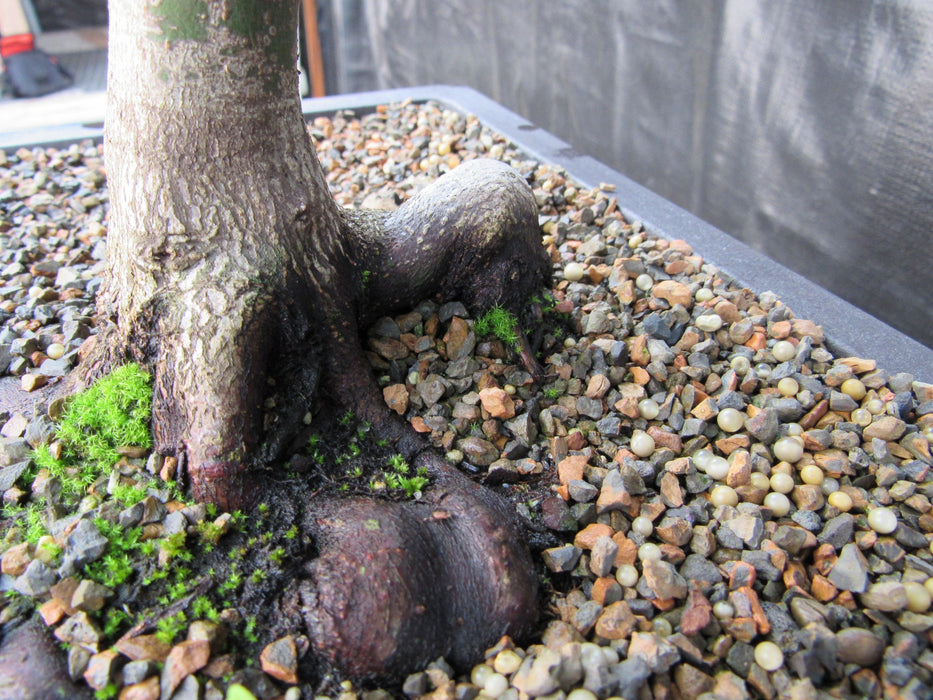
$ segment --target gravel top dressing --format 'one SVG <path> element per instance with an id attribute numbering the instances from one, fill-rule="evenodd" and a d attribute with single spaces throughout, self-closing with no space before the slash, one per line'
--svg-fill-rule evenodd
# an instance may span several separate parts
<path id="1" fill-rule="evenodd" d="M 771 292 L 755 296 L 696 255 L 686 241 L 661 239 L 620 215 L 611 185 L 584 191 L 552 166 L 530 160 L 477 121 L 434 104 L 382 106 L 362 119 L 343 113 L 308 124 L 332 191 L 342 206 L 391 209 L 464 160 L 482 156 L 510 162 L 533 187 L 554 272 L 538 337 L 546 380 L 536 384 L 516 359 L 509 318 L 496 311 L 471 319 L 462 304 L 413 299 L 411 312 L 375 323 L 366 342 L 387 403 L 465 471 L 506 495 L 527 521 L 543 584 L 540 636 L 521 645 L 504 637 L 474 669 L 458 674 L 442 659 L 386 690 L 326 677 L 313 684 L 299 679 L 309 639 L 264 623 L 262 603 L 272 598 L 299 539 L 288 526 L 265 527 L 266 503 L 247 516 L 192 503 L 174 486 L 175 460 L 149 453 L 147 376 L 130 365 L 72 402 L 41 400 L 34 411 L 22 409 L 67 374 L 93 339 L 94 302 L 106 253 L 107 190 L 101 146 L 0 153 L 0 409 L 0 489 L 3 498 L 0 623 L 35 611 L 67 650 L 69 673 L 104 698 L 378 698 L 396 696 L 451 698 L 705 698 L 932 697 L 932 688 L 933 386 L 877 367 L 872 358 L 834 357 L 825 347 L 820 326 L 796 316 Z M 321 430 L 310 411 L 307 445 L 283 474 L 316 487 L 416 499 L 425 482 L 397 461 L 381 461 L 352 416 Z"/>

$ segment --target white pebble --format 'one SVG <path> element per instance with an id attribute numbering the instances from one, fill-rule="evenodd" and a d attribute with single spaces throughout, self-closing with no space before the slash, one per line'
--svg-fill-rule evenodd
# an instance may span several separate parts
<path id="1" fill-rule="evenodd" d="M 60 359 L 65 353 L 66 349 L 64 345 L 59 343 L 51 343 L 46 349 L 46 354 L 50 359 L 55 360 Z"/>
<path id="2" fill-rule="evenodd" d="M 638 550 L 638 557 L 640 561 L 659 560 L 662 558 L 662 553 L 658 545 L 651 543 L 645 543 L 640 546 Z"/>
<path id="3" fill-rule="evenodd" d="M 499 698 L 509 687 L 508 679 L 500 673 L 492 673 L 486 680 L 483 686 L 483 692 L 491 698 Z"/>
<path id="4" fill-rule="evenodd" d="M 743 427 L 745 420 L 745 414 L 734 408 L 728 407 L 721 410 L 717 416 L 717 424 L 723 430 L 730 433 L 736 432 Z"/>
<path id="5" fill-rule="evenodd" d="M 841 392 L 848 395 L 856 401 L 860 401 L 865 397 L 867 390 L 862 381 L 856 378 L 851 378 L 844 381 L 840 387 Z"/>
<path id="6" fill-rule="evenodd" d="M 660 408 L 657 402 L 649 398 L 641 400 L 638 404 L 638 408 L 641 416 L 647 420 L 652 420 L 657 417 L 660 411 Z"/>
<path id="7" fill-rule="evenodd" d="M 697 318 L 695 322 L 696 327 L 703 331 L 710 332 L 714 332 L 722 328 L 723 322 L 722 318 L 717 314 L 714 313 L 710 314 L 705 314 Z"/>
<path id="8" fill-rule="evenodd" d="M 761 472 L 752 472 L 749 477 L 750 483 L 754 488 L 765 490 L 770 489 L 770 481 L 769 477 Z"/>
<path id="9" fill-rule="evenodd" d="M 778 381 L 777 388 L 782 395 L 786 397 L 796 396 L 799 390 L 799 385 L 797 381 L 791 377 L 785 377 Z"/>
<path id="10" fill-rule="evenodd" d="M 635 281 L 635 285 L 639 290 L 646 291 L 650 290 L 653 286 L 654 282 L 653 278 L 649 274 L 642 273 L 636 277 Z"/>
<path id="11" fill-rule="evenodd" d="M 832 506 L 843 512 L 849 511 L 853 506 L 852 498 L 846 493 L 842 491 L 835 491 L 828 495 L 827 502 Z"/>
<path id="12" fill-rule="evenodd" d="M 711 492 L 711 501 L 714 506 L 719 506 L 726 505 L 735 507 L 739 501 L 737 492 L 732 487 L 725 485 L 717 485 Z"/>
<path id="13" fill-rule="evenodd" d="M 920 614 L 927 612 L 933 602 L 933 597 L 925 585 L 914 581 L 909 581 L 903 583 L 908 600 L 907 609 L 912 612 Z"/>
<path id="14" fill-rule="evenodd" d="M 583 688 L 578 688 L 573 690 L 566 696 L 566 700 L 598 700 L 596 695 L 592 692 Z"/>
<path id="15" fill-rule="evenodd" d="M 705 471 L 710 478 L 717 480 L 725 479 L 729 471 L 729 463 L 725 458 L 718 456 L 713 456 L 707 463 Z"/>
<path id="16" fill-rule="evenodd" d="M 479 664 L 473 668 L 471 672 L 471 682 L 478 687 L 483 688 L 488 678 L 495 673 L 494 669 L 485 664 Z"/>
<path id="17" fill-rule="evenodd" d="M 741 355 L 737 355 L 730 360 L 730 365 L 737 374 L 744 377 L 751 369 L 751 364 L 748 358 Z"/>
<path id="18" fill-rule="evenodd" d="M 584 268 L 580 263 L 574 262 L 570 262 L 565 267 L 563 273 L 565 279 L 569 281 L 574 282 L 581 280 L 584 275 Z"/>
<path id="19" fill-rule="evenodd" d="M 802 459 L 804 451 L 802 441 L 789 436 L 781 438 L 775 442 L 772 449 L 775 456 L 780 460 L 791 463 L 795 463 Z"/>
<path id="20" fill-rule="evenodd" d="M 866 402 L 865 407 L 871 414 L 875 415 L 879 415 L 884 412 L 885 408 L 885 404 L 882 400 L 877 398 L 873 398 Z"/>
<path id="21" fill-rule="evenodd" d="M 796 347 L 792 342 L 785 340 L 780 340 L 775 343 L 771 351 L 776 360 L 780 362 L 786 362 L 792 359 L 796 353 Z"/>
<path id="22" fill-rule="evenodd" d="M 726 601 L 720 601 L 713 604 L 712 611 L 715 617 L 721 620 L 734 618 L 735 611 L 733 605 Z"/>
<path id="23" fill-rule="evenodd" d="M 522 662 L 522 657 L 517 654 L 514 650 L 506 649 L 497 654 L 494 661 L 494 669 L 497 673 L 508 676 L 518 670 Z"/>
<path id="24" fill-rule="evenodd" d="M 818 485 L 822 483 L 825 477 L 823 470 L 819 466 L 812 464 L 803 467 L 800 472 L 801 481 L 805 484 L 814 485 Z"/>
<path id="25" fill-rule="evenodd" d="M 694 453 L 692 457 L 695 466 L 701 471 L 705 472 L 709 461 L 715 456 L 709 450 L 701 449 Z"/>
<path id="26" fill-rule="evenodd" d="M 896 530 L 898 522 L 897 517 L 894 511 L 885 507 L 877 507 L 870 511 L 867 518 L 869 527 L 876 532 L 880 534 L 890 534 Z"/>
<path id="27" fill-rule="evenodd" d="M 851 412 L 850 417 L 852 422 L 861 427 L 866 427 L 872 423 L 872 413 L 865 408 L 858 408 Z"/>
<path id="28" fill-rule="evenodd" d="M 756 662 L 764 671 L 772 672 L 781 668 L 784 662 L 784 656 L 780 647 L 773 642 L 767 641 L 762 641 L 755 647 L 754 656 Z"/>
<path id="29" fill-rule="evenodd" d="M 696 301 L 702 303 L 713 299 L 715 295 L 711 289 L 702 287 L 696 291 L 695 296 Z"/>
<path id="30" fill-rule="evenodd" d="M 616 581 L 622 586 L 627 588 L 635 586 L 638 582 L 639 574 L 637 569 L 634 565 L 626 564 L 619 567 L 616 572 Z"/>
<path id="31" fill-rule="evenodd" d="M 772 511 L 776 517 L 784 517 L 790 510 L 790 501 L 784 493 L 772 491 L 765 496 L 763 503 L 764 507 Z"/>
<path id="32" fill-rule="evenodd" d="M 774 492 L 785 494 L 789 493 L 793 490 L 795 483 L 792 476 L 783 472 L 773 472 L 770 478 L 770 485 Z"/>
<path id="33" fill-rule="evenodd" d="M 647 537 L 651 535 L 653 531 L 653 522 L 647 517 L 643 516 L 639 516 L 634 518 L 631 524 L 632 531 L 645 537 Z"/>
<path id="34" fill-rule="evenodd" d="M 654 452 L 655 446 L 655 441 L 648 433 L 638 430 L 633 433 L 630 443 L 630 448 L 633 453 L 640 457 L 648 457 Z"/>

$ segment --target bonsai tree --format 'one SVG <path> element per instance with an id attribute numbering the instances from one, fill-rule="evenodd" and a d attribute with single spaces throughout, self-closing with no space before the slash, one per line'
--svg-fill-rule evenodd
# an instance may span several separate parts
<path id="1" fill-rule="evenodd" d="M 296 70 L 297 5 L 293 0 L 125 0 L 112 4 L 105 150 L 111 199 L 107 272 L 99 300 L 100 330 L 94 348 L 77 372 L 85 383 L 128 359 L 147 367 L 154 377 L 153 432 L 157 451 L 176 456 L 193 497 L 230 509 L 245 507 L 265 489 L 264 476 L 295 435 L 314 395 L 326 391 L 341 411 L 351 410 L 414 466 L 426 468 L 433 482 L 422 500 L 396 504 L 372 499 L 323 497 L 309 506 L 316 549 L 282 603 L 305 626 L 321 658 L 356 676 L 396 674 L 443 655 L 465 665 L 502 634 L 522 635 L 535 620 L 535 575 L 512 508 L 447 464 L 407 423 L 386 407 L 361 347 L 361 330 L 377 318 L 430 297 L 461 300 L 475 313 L 497 304 L 519 314 L 529 294 L 543 286 L 549 263 L 540 242 L 535 201 L 525 180 L 496 160 L 466 162 L 392 213 L 342 210 L 331 197 L 300 111 Z M 536 370 L 522 333 L 525 362 Z"/>

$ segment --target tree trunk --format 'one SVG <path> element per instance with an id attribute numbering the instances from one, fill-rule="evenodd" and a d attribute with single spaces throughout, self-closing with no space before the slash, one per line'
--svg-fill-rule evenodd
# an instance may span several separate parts
<path id="1" fill-rule="evenodd" d="M 321 321 L 320 283 L 332 283 L 348 263 L 336 233 L 340 221 L 300 115 L 295 60 L 296 5 L 292 2 L 203 3 L 166 0 L 160 4 L 117 2 L 111 12 L 109 96 L 105 146 L 111 195 L 107 284 L 101 295 L 101 315 L 115 321 L 115 338 L 109 340 L 155 370 L 154 427 L 157 446 L 163 453 L 185 450 L 194 496 L 234 507 L 245 501 L 247 460 L 262 433 L 261 406 L 276 357 L 309 345 L 312 320 Z M 307 372 L 296 393 L 312 393 L 316 383 L 316 372 Z"/>
<path id="2" fill-rule="evenodd" d="M 308 528 L 317 539 L 320 556 L 291 594 L 304 601 L 295 624 L 306 625 L 322 658 L 355 675 L 398 673 L 443 652 L 465 663 L 502 634 L 525 633 L 535 618 L 535 574 L 514 513 L 498 498 L 475 485 L 426 449 L 428 444 L 384 404 L 360 344 L 361 324 L 430 296 L 461 299 L 475 312 L 499 302 L 516 313 L 543 283 L 549 264 L 540 242 L 535 202 L 527 183 L 505 165 L 492 161 L 465 163 L 391 214 L 342 211 L 330 196 L 301 114 L 296 71 L 297 4 L 291 0 L 123 0 L 111 4 L 109 98 L 105 143 L 111 201 L 106 282 L 98 301 L 102 327 L 95 350 L 80 370 L 87 379 L 127 356 L 150 368 L 154 376 L 153 427 L 157 450 L 182 458 L 194 497 L 229 508 L 244 507 L 262 491 L 257 465 L 270 465 L 293 437 L 316 391 L 325 389 L 412 461 L 428 466 L 436 482 L 423 504 L 323 501 L 311 507 Z M 433 559 L 433 573 L 453 583 L 441 588 L 418 567 Z M 438 523 L 425 508 L 440 507 L 454 516 L 450 523 Z M 376 572 L 359 577 L 361 563 L 381 562 Z M 360 524 L 375 518 L 381 523 L 379 537 Z M 404 601 L 390 595 L 401 584 L 410 594 Z"/>

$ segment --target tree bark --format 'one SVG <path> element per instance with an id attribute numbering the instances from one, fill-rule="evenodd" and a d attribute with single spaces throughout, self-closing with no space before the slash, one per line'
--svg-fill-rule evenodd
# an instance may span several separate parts
<path id="1" fill-rule="evenodd" d="M 111 12 L 109 98 L 105 145 L 111 194 L 107 284 L 101 294 L 101 316 L 114 320 L 116 345 L 155 370 L 154 427 L 158 448 L 166 453 L 185 450 L 194 496 L 229 506 L 242 504 L 248 492 L 247 457 L 255 452 L 262 429 L 261 406 L 276 357 L 315 347 L 310 329 L 326 315 L 318 301 L 350 263 L 337 235 L 341 219 L 327 188 L 300 114 L 294 49 L 295 4 L 291 2 L 166 2 L 160 4 L 118 3 Z M 305 369 L 300 393 L 310 394 L 316 386 L 316 372 Z"/>
<path id="2" fill-rule="evenodd" d="M 503 634 L 527 633 L 536 616 L 534 571 L 514 512 L 504 503 L 446 465 L 408 425 L 385 405 L 361 346 L 361 328 L 377 317 L 430 296 L 461 299 L 477 313 L 498 302 L 516 313 L 544 282 L 549 263 L 540 242 L 535 201 L 527 184 L 511 168 L 494 161 L 465 163 L 391 214 L 341 210 L 330 195 L 301 114 L 296 71 L 297 4 L 291 0 L 160 0 L 125 0 L 111 5 L 109 97 L 105 144 L 111 200 L 106 281 L 99 298 L 101 330 L 95 351 L 79 369 L 87 379 L 127 356 L 150 368 L 154 374 L 153 428 L 157 451 L 184 458 L 193 496 L 229 509 L 247 506 L 262 490 L 257 465 L 272 463 L 294 435 L 316 392 L 326 390 L 412 461 L 429 467 L 436 481 L 423 504 L 391 504 L 372 500 L 320 501 L 309 524 L 320 554 L 291 593 L 304 601 L 299 623 L 311 632 L 319 655 L 345 672 L 360 676 L 396 674 L 447 652 L 464 664 Z M 435 518 L 433 508 L 451 514 L 451 520 Z M 365 528 L 375 518 L 380 533 Z"/>

